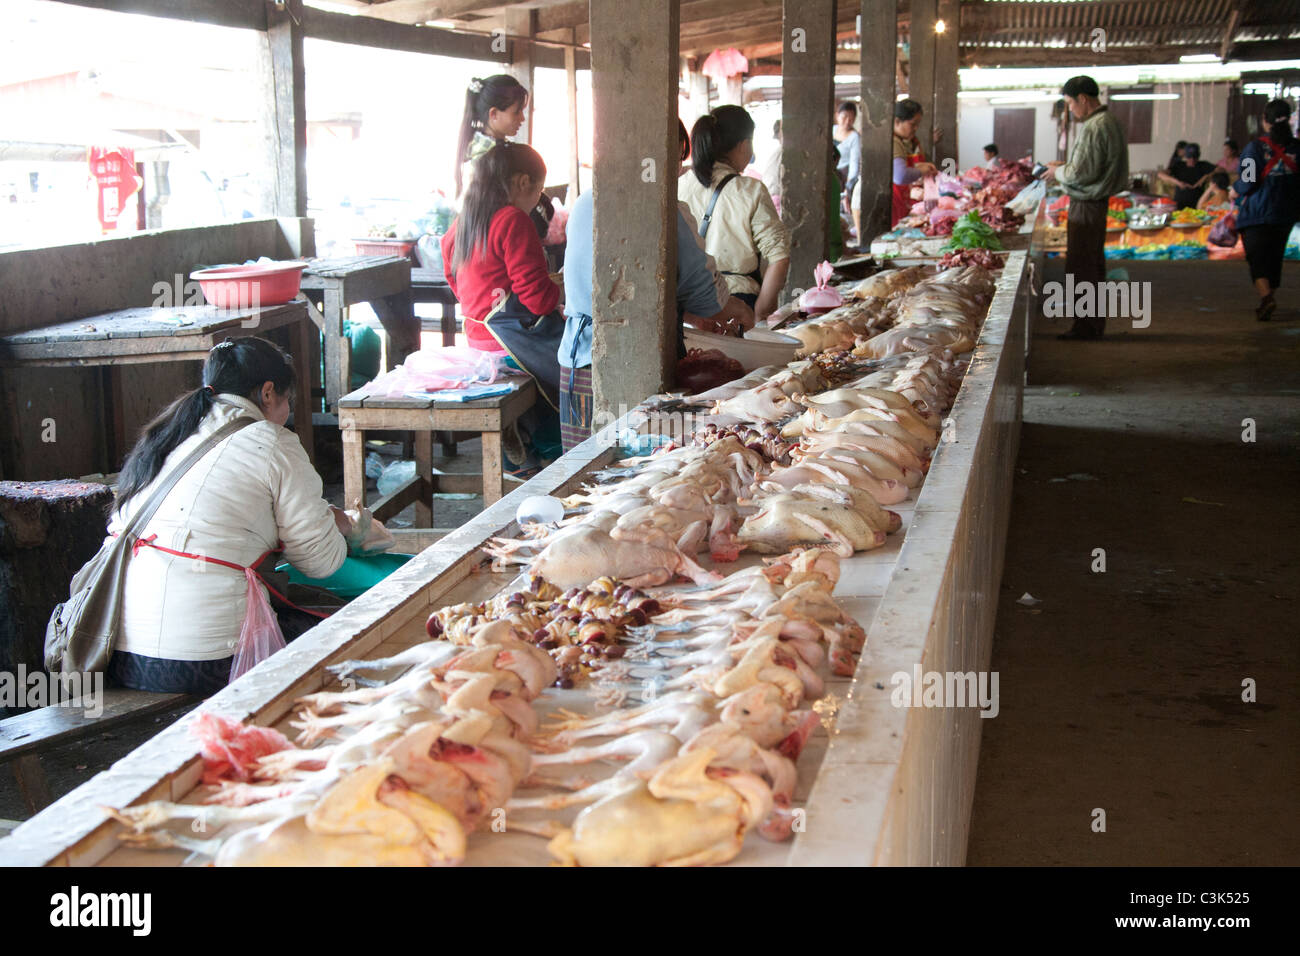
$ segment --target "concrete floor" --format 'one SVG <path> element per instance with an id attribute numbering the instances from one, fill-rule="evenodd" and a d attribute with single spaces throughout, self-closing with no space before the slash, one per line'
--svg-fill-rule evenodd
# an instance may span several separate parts
<path id="1" fill-rule="evenodd" d="M 1135 331 L 1112 319 L 1101 343 L 1057 342 L 1067 320 L 1040 320 L 1033 336 L 1020 451 L 992 662 L 1000 675 L 1001 713 L 985 723 L 968 854 L 970 865 L 1294 864 L 1300 861 L 1300 830 L 1295 811 L 1300 793 L 1300 652 L 1297 595 L 1300 531 L 1296 500 L 1300 471 L 1300 265 L 1287 263 L 1278 313 L 1271 324 L 1256 323 L 1245 264 L 1240 262 L 1128 263 L 1130 279 L 1151 282 L 1154 306 L 1150 328 Z M 1257 442 L 1242 442 L 1244 418 L 1256 420 Z M 1090 571 L 1095 548 L 1105 549 L 1106 572 Z M 1106 832 L 1091 830 L 1094 808 L 1105 809 Z M 1241 700 L 1246 678 L 1257 687 L 1256 703 Z M 1029 609 L 1015 603 L 1026 591 L 1043 603 Z"/>

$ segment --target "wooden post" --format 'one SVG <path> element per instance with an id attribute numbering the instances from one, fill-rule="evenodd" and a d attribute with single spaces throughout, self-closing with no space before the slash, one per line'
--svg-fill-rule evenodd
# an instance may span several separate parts
<path id="1" fill-rule="evenodd" d="M 303 0 L 286 0 L 281 10 L 273 4 L 267 4 L 266 48 L 267 52 L 267 110 L 271 126 L 270 161 L 273 214 L 283 217 L 305 217 L 307 209 L 306 164 L 306 119 L 303 51 Z"/>
<path id="2" fill-rule="evenodd" d="M 743 105 L 743 74 L 737 74 L 726 78 L 720 85 L 719 94 L 719 105 L 724 104 Z"/>
<path id="3" fill-rule="evenodd" d="M 933 162 L 942 166 L 946 160 L 952 160 L 954 173 L 957 160 L 958 85 L 960 0 L 938 0 L 937 16 L 945 24 L 944 32 L 935 36 L 934 97 L 934 128 L 941 129 L 943 138 L 934 148 Z"/>
<path id="4" fill-rule="evenodd" d="M 709 78 L 698 70 L 699 65 L 695 58 L 691 58 L 688 62 L 688 91 L 690 106 L 693 115 L 689 119 L 683 118 L 689 132 L 696 119 L 710 111 L 709 92 Z"/>
<path id="5" fill-rule="evenodd" d="M 566 94 L 569 128 L 569 163 L 567 205 L 571 208 L 580 193 L 580 144 L 577 85 L 576 54 L 574 48 L 566 48 L 564 52 L 566 76 Z M 576 42 L 576 30 L 570 29 L 570 42 Z"/>
<path id="6" fill-rule="evenodd" d="M 530 93 L 530 100 L 525 120 L 515 140 L 524 143 L 531 143 L 531 133 L 533 122 L 534 103 L 531 98 L 534 91 L 533 60 L 533 46 L 530 42 L 513 39 L 519 37 L 532 37 L 535 32 L 536 12 L 532 9 L 511 6 L 506 8 L 505 21 L 507 34 L 510 38 L 511 59 L 509 71 Z"/>
<path id="7" fill-rule="evenodd" d="M 921 104 L 923 111 L 922 120 L 916 134 L 923 153 L 929 159 L 933 154 L 932 133 L 934 118 L 934 94 L 936 54 L 934 28 L 937 12 L 937 0 L 911 0 L 909 96 Z"/>
<path id="8" fill-rule="evenodd" d="M 827 257 L 829 234 L 828 183 L 832 172 L 832 119 L 834 108 L 834 61 L 836 41 L 836 0 L 785 0 L 783 16 L 782 204 L 781 216 L 790 234 L 791 253 L 787 287 L 791 295 L 814 284 L 813 268 Z"/>
<path id="9" fill-rule="evenodd" d="M 592 51 L 596 155 L 594 217 L 593 306 L 593 382 L 595 410 L 604 420 L 609 413 L 620 414 L 671 383 L 676 361 L 677 312 L 675 291 L 678 146 L 677 115 L 679 0 L 646 0 L 632 5 L 620 0 L 591 0 L 591 33 L 603 39 Z"/>
<path id="10" fill-rule="evenodd" d="M 897 0 L 861 0 L 860 95 L 862 105 L 861 156 L 860 247 L 867 248 L 871 239 L 890 229 L 892 189 L 893 112 L 896 99 L 897 32 Z"/>

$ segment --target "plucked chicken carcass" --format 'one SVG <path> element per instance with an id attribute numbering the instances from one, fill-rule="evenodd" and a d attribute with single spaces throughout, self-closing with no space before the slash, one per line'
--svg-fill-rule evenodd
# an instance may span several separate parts
<path id="1" fill-rule="evenodd" d="M 533 572 L 561 588 L 580 587 L 598 576 L 610 575 L 633 587 L 665 584 L 679 574 L 701 584 L 719 581 L 720 576 L 701 567 L 665 535 L 659 540 L 621 541 L 598 529 L 579 525 L 560 534 L 535 558 L 531 566 Z"/>
<path id="2" fill-rule="evenodd" d="M 923 268 L 915 266 L 903 269 L 886 269 L 857 283 L 848 293 L 853 299 L 864 299 L 871 297 L 887 299 L 909 288 L 923 279 Z"/>
<path id="3" fill-rule="evenodd" d="M 571 828 L 564 828 L 548 845 L 548 850 L 563 865 L 612 866 L 700 865 L 722 863 L 734 858 L 741 850 L 746 832 L 762 823 L 773 807 L 771 792 L 765 781 L 749 773 L 709 769 L 715 752 L 707 747 L 676 757 L 662 765 L 648 783 L 635 779 L 627 788 L 602 799 L 580 813 Z"/>
<path id="4" fill-rule="evenodd" d="M 870 550 L 884 545 L 887 534 L 898 530 L 901 526 L 900 516 L 879 506 L 871 494 L 849 486 L 814 484 L 797 486 L 789 491 L 760 499 L 761 511 L 745 520 L 739 535 L 740 541 L 756 552 L 769 554 L 786 552 L 797 546 L 828 544 L 836 554 L 847 557 L 858 551 Z"/>

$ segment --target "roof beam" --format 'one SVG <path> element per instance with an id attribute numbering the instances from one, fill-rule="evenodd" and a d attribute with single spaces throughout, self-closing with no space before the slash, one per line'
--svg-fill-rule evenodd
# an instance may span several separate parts
<path id="1" fill-rule="evenodd" d="M 1219 55 L 1221 62 L 1227 62 L 1232 50 L 1234 35 L 1242 14 L 1245 0 L 1239 0 L 1231 13 L 1220 46 Z"/>

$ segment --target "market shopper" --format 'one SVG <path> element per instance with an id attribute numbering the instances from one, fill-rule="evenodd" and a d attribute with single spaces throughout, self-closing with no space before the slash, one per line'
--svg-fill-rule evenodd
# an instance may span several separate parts
<path id="1" fill-rule="evenodd" d="M 1196 209 L 1207 210 L 1220 207 L 1230 203 L 1229 191 L 1230 183 L 1227 173 L 1219 170 L 1212 174 L 1198 203 Z"/>
<path id="2" fill-rule="evenodd" d="M 754 121 L 740 106 L 724 105 L 697 119 L 691 134 L 692 169 L 678 179 L 678 199 L 687 204 L 705 240 L 706 248 L 726 277 L 731 293 L 751 307 L 758 321 L 764 319 L 777 308 L 777 298 L 786 281 L 789 265 L 789 235 L 762 180 L 739 174 L 753 159 Z"/>
<path id="3" fill-rule="evenodd" d="M 1195 208 L 1210 178 L 1217 169 L 1214 165 L 1200 158 L 1200 148 L 1198 143 L 1187 143 L 1183 151 L 1183 157 L 1181 161 L 1173 165 L 1168 172 L 1158 172 L 1159 179 L 1174 188 L 1174 200 L 1177 208 Z"/>
<path id="4" fill-rule="evenodd" d="M 999 149 L 996 143 L 988 143 L 983 148 L 984 165 L 987 169 L 998 169 L 1002 164 L 999 155 Z"/>
<path id="5" fill-rule="evenodd" d="M 1226 139 L 1223 145 L 1222 156 L 1218 164 L 1218 169 L 1228 174 L 1235 176 L 1238 171 L 1240 159 L 1240 147 L 1234 139 Z"/>
<path id="6" fill-rule="evenodd" d="M 916 132 L 922 120 L 922 107 L 917 101 L 909 98 L 900 101 L 895 105 L 893 128 L 891 228 L 910 213 L 913 203 L 911 192 L 913 185 L 925 176 L 936 174 L 937 168 L 925 159 L 925 155 L 916 136 Z M 940 130 L 935 130 L 935 141 L 937 142 Z"/>
<path id="7" fill-rule="evenodd" d="M 861 150 L 860 136 L 855 128 L 857 117 L 857 106 L 853 102 L 845 101 L 838 108 L 836 120 L 836 137 L 839 153 L 836 167 L 841 179 L 842 185 L 841 193 L 845 198 L 844 209 L 849 210 L 847 201 L 860 178 Z"/>
<path id="8" fill-rule="evenodd" d="M 447 281 L 460 303 L 469 347 L 509 357 L 508 363 L 532 376 L 543 399 L 527 417 L 521 417 L 519 428 L 527 436 L 516 436 L 513 430 L 503 441 L 513 471 L 526 472 L 559 455 L 559 369 L 555 357 L 564 324 L 559 310 L 560 288 L 550 277 L 543 246 L 528 213 L 537 206 L 547 171 L 541 156 L 528 145 L 505 142 L 479 156 L 460 214 L 441 241 Z"/>
<path id="9" fill-rule="evenodd" d="M 1237 223 L 1253 282 L 1260 297 L 1256 312 L 1258 321 L 1269 321 L 1276 307 L 1274 296 L 1279 285 L 1286 245 L 1293 226 L 1300 218 L 1300 145 L 1290 127 L 1291 107 L 1285 100 L 1277 99 L 1267 104 L 1263 116 L 1266 134 L 1249 142 L 1241 154 L 1239 178 L 1233 185 L 1231 193 L 1237 206 Z"/>
<path id="10" fill-rule="evenodd" d="M 322 498 L 322 484 L 296 435 L 283 427 L 289 415 L 295 375 L 288 356 L 266 339 L 247 337 L 224 341 L 211 350 L 203 369 L 203 385 L 175 401 L 147 425 L 123 464 L 108 532 L 119 533 L 187 457 L 220 429 L 239 418 L 251 423 L 223 439 L 184 472 L 140 533 L 125 573 L 119 636 L 108 665 L 107 677 L 117 685 L 138 690 L 208 696 L 226 685 L 249 606 L 250 585 L 244 570 L 280 554 L 309 578 L 328 577 L 340 568 L 347 554 L 352 521 Z"/>
<path id="11" fill-rule="evenodd" d="M 591 367 L 592 362 L 593 292 L 593 225 L 594 191 L 589 191 L 577 199 L 569 219 L 569 240 L 565 272 L 565 331 L 557 356 L 560 367 L 560 411 L 563 445 L 566 452 L 590 436 L 593 411 Z M 677 219 L 677 267 L 676 288 L 679 319 L 678 358 L 686 353 L 680 334 L 680 321 L 686 321 L 708 332 L 728 332 L 753 327 L 755 315 L 739 297 L 719 295 L 704 251 L 698 244 L 696 230 L 679 208 Z M 647 316 L 646 321 L 658 321 L 656 316 Z"/>
<path id="12" fill-rule="evenodd" d="M 1045 181 L 1057 180 L 1070 198 L 1067 226 L 1066 272 L 1072 275 L 1076 287 L 1084 283 L 1099 284 L 1104 281 L 1106 270 L 1104 252 L 1109 197 L 1123 190 L 1128 182 L 1128 153 L 1122 126 L 1099 100 L 1100 89 L 1092 77 L 1081 75 L 1070 78 L 1063 86 L 1062 93 L 1071 115 L 1082 125 L 1068 162 L 1051 161 L 1043 177 Z M 1104 335 L 1105 318 L 1101 316 L 1075 316 L 1071 330 L 1058 337 L 1067 340 L 1099 339 Z"/>

